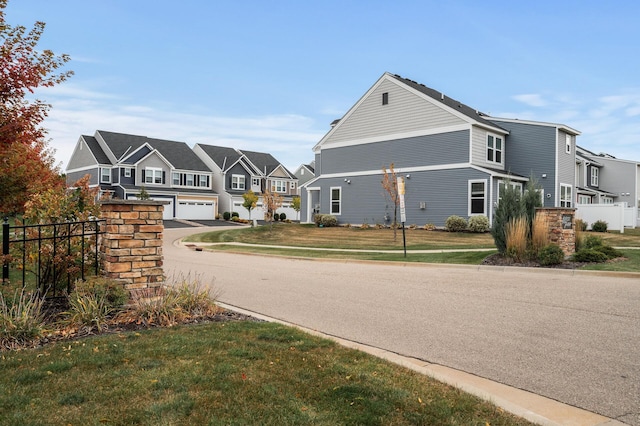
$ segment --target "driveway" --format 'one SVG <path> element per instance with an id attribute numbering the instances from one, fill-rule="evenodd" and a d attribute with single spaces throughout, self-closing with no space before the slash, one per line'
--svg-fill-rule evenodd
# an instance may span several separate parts
<path id="1" fill-rule="evenodd" d="M 206 228 L 165 230 L 165 273 L 197 273 L 220 293 L 219 301 L 326 333 L 464 371 L 610 417 L 631 425 L 640 426 L 640 280 L 568 271 L 483 267 L 372 263 L 292 259 L 211 252 L 196 252 L 171 243 L 187 233 L 204 232 Z"/>

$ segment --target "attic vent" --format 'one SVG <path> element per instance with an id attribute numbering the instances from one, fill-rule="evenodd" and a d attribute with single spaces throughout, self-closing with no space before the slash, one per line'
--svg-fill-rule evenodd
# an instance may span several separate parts
<path id="1" fill-rule="evenodd" d="M 388 92 L 384 92 L 383 94 L 382 92 L 382 105 L 387 105 L 389 102 L 389 96 Z"/>

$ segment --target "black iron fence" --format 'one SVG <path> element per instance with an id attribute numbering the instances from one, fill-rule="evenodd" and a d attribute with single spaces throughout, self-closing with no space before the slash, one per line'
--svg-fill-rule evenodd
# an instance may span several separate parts
<path id="1" fill-rule="evenodd" d="M 84 279 L 88 275 L 99 275 L 99 237 L 103 232 L 102 220 L 76 221 L 38 225 L 17 225 L 11 226 L 5 217 L 2 227 L 2 284 L 19 282 L 23 288 L 27 287 L 32 288 L 47 297 L 59 297 L 70 291 L 73 283 L 78 279 Z"/>

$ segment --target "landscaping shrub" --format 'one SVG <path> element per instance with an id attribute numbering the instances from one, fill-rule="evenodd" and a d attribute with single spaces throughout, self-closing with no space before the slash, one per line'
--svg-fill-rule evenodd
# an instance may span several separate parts
<path id="1" fill-rule="evenodd" d="M 365 222 L 360 225 L 360 229 L 370 229 L 370 225 L 367 223 Z"/>
<path id="2" fill-rule="evenodd" d="M 336 217 L 332 215 L 323 215 L 321 219 L 321 224 L 325 227 L 333 227 L 338 226 L 338 221 Z"/>
<path id="3" fill-rule="evenodd" d="M 576 231 L 586 231 L 588 227 L 588 222 L 585 221 L 581 219 L 575 219 L 575 223 Z"/>
<path id="4" fill-rule="evenodd" d="M 231 216 L 231 213 L 227 211 L 226 210 L 223 214 L 223 219 L 226 221 L 230 220 Z"/>
<path id="5" fill-rule="evenodd" d="M 524 215 L 524 209 L 522 203 L 520 202 L 521 196 L 519 191 L 507 183 L 501 193 L 501 199 L 495 211 L 491 231 L 494 241 L 499 252 L 504 254 L 506 250 L 506 240 L 505 231 L 506 225 L 510 222 L 512 218 L 516 218 Z"/>
<path id="6" fill-rule="evenodd" d="M 549 266 L 561 264 L 564 262 L 565 255 L 561 248 L 557 245 L 553 244 L 548 244 L 539 251 L 538 256 L 538 262 L 543 266 Z"/>
<path id="7" fill-rule="evenodd" d="M 287 218 L 286 213 L 282 212 L 284 213 L 280 213 L 280 218 L 279 216 L 280 221 L 285 221 Z"/>
<path id="8" fill-rule="evenodd" d="M 579 262 L 589 262 L 600 263 L 604 262 L 608 259 L 607 255 L 603 253 L 595 248 L 585 248 L 573 254 L 573 260 Z"/>
<path id="9" fill-rule="evenodd" d="M 584 239 L 583 246 L 588 249 L 601 246 L 604 245 L 604 241 L 601 236 L 593 235 L 587 235 Z"/>
<path id="10" fill-rule="evenodd" d="M 274 221 L 279 221 L 280 217 L 279 212 L 278 214 L 277 212 L 272 214 L 273 220 Z"/>
<path id="11" fill-rule="evenodd" d="M 323 214 L 314 214 L 313 220 L 317 227 L 318 226 L 322 223 L 322 218 Z"/>
<path id="12" fill-rule="evenodd" d="M 424 225 L 423 229 L 428 231 L 432 231 L 436 230 L 436 228 L 435 224 L 431 223 L 428 223 Z"/>
<path id="13" fill-rule="evenodd" d="M 42 336 L 45 328 L 45 316 L 43 310 L 43 305 L 44 299 L 27 293 L 22 290 L 15 293 L 13 299 L 6 299 L 0 291 L 0 346 L 4 348 L 12 348 Z"/>
<path id="14" fill-rule="evenodd" d="M 468 223 L 468 230 L 475 233 L 483 233 L 489 231 L 490 227 L 489 224 L 489 220 L 486 216 L 482 215 L 475 216 L 471 216 Z"/>
<path id="15" fill-rule="evenodd" d="M 607 245 L 603 245 L 598 247 L 594 247 L 594 250 L 596 250 L 606 255 L 608 259 L 614 259 L 619 257 L 623 257 L 623 253 L 611 246 Z"/>
<path id="16" fill-rule="evenodd" d="M 466 219 L 456 215 L 452 215 L 446 219 L 445 224 L 445 229 L 450 232 L 461 232 L 467 229 L 467 223 Z"/>
<path id="17" fill-rule="evenodd" d="M 234 211 L 234 212 L 231 213 L 231 217 L 233 218 L 236 217 L 234 218 L 239 218 L 239 213 Z"/>
<path id="18" fill-rule="evenodd" d="M 524 215 L 519 217 L 513 218 L 507 223 L 505 231 L 506 247 L 505 254 L 517 261 L 522 261 L 525 257 L 527 246 L 527 240 L 528 224 L 527 219 Z"/>
<path id="19" fill-rule="evenodd" d="M 598 220 L 592 224 L 592 231 L 597 232 L 607 232 L 608 223 L 602 220 Z"/>

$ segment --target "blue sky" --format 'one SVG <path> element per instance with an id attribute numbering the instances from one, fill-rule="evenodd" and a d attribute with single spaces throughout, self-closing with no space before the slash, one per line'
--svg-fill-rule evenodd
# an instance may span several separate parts
<path id="1" fill-rule="evenodd" d="M 10 0 L 5 16 L 9 24 L 31 27 L 37 19 L 48 24 L 39 47 L 72 56 L 68 67 L 77 73 L 66 84 L 36 93 L 53 107 L 45 124 L 57 158 L 64 168 L 80 135 L 99 129 L 195 143 L 205 143 L 271 153 L 291 170 L 313 159 L 312 148 L 329 129 L 331 120 L 342 117 L 386 70 L 420 82 L 485 113 L 501 117 L 563 123 L 582 132 L 577 143 L 593 152 L 606 152 L 619 158 L 640 161 L 640 2 L 627 0 L 605 2 L 588 0 L 523 2 L 519 1 L 324 1 L 110 0 Z"/>

